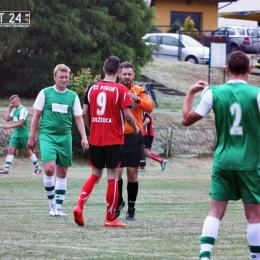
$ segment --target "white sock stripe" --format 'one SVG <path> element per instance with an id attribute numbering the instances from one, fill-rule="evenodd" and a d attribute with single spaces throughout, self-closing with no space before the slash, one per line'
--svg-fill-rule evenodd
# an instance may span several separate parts
<path id="1" fill-rule="evenodd" d="M 207 251 L 211 252 L 213 247 L 213 245 L 209 244 L 202 244 L 201 246 L 200 253 L 206 251 Z"/>

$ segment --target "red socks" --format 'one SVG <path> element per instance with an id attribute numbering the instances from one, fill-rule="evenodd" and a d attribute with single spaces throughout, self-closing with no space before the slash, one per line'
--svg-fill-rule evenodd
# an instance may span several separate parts
<path id="1" fill-rule="evenodd" d="M 108 180 L 108 183 L 106 196 L 107 208 L 106 219 L 109 221 L 113 221 L 115 218 L 115 211 L 117 206 L 118 196 L 118 181 L 115 179 L 112 179 Z"/>
<path id="2" fill-rule="evenodd" d="M 154 160 L 160 163 L 164 162 L 162 161 L 164 160 L 157 155 L 153 153 L 150 153 L 149 157 Z"/>
<path id="3" fill-rule="evenodd" d="M 78 202 L 77 204 L 79 205 L 82 210 L 83 208 L 85 203 L 88 199 L 91 194 L 92 191 L 94 187 L 100 180 L 100 178 L 92 174 L 85 182 L 83 186 L 79 197 Z"/>

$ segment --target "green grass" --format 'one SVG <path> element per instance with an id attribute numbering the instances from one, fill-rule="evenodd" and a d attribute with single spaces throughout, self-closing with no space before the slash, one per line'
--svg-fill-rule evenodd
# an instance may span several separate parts
<path id="1" fill-rule="evenodd" d="M 101 181 L 95 188 L 84 210 L 85 226 L 81 228 L 74 223 L 72 211 L 77 200 L 82 185 L 92 170 L 85 164 L 76 163 L 69 169 L 67 194 L 63 209 L 67 214 L 67 218 L 49 217 L 48 212 L 48 203 L 44 192 L 42 176 L 32 175 L 33 167 L 28 159 L 16 158 L 9 174 L 0 176 L 0 234 L 1 240 L 0 259 L 96 259 L 100 260 L 145 259 L 181 260 L 186 259 L 198 259 L 199 239 L 203 222 L 208 212 L 210 199 L 208 195 L 210 175 L 210 167 L 176 167 L 177 158 L 172 159 L 164 172 L 160 172 L 160 166 L 151 167 L 151 163 L 149 162 L 145 173 L 140 174 L 138 199 L 136 207 L 136 222 L 131 222 L 124 220 L 126 209 L 124 209 L 119 219 L 128 224 L 127 228 L 104 228 L 103 223 L 105 216 L 105 196 L 107 183 L 105 172 Z M 214 260 L 234 259 L 239 260 L 249 259 L 249 252 L 246 237 L 246 223 L 241 202 L 232 202 L 229 207 L 221 227 L 212 258 Z M 124 196 L 126 199 L 126 183 L 124 175 Z M 0 161 L 4 163 L 4 157 Z"/>

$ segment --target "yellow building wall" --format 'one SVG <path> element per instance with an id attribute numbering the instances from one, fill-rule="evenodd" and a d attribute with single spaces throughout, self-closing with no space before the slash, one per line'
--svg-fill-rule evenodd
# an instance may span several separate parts
<path id="1" fill-rule="evenodd" d="M 186 0 L 154 0 L 152 3 L 156 11 L 156 18 L 154 24 L 159 27 L 161 31 L 166 32 L 171 25 L 170 22 L 170 17 L 171 11 L 184 12 L 193 12 L 202 14 L 201 25 L 201 31 L 210 31 L 215 30 L 218 26 L 218 3 L 214 2 L 211 2 L 207 0 L 192 0 L 190 4 L 187 4 Z M 168 25 L 169 27 L 164 27 Z"/>

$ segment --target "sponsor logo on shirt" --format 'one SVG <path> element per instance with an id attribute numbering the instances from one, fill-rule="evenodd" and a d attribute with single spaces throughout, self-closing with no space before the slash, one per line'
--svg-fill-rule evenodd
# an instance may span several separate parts
<path id="1" fill-rule="evenodd" d="M 92 122 L 103 123 L 112 123 L 112 119 L 110 118 L 97 117 L 93 117 L 92 120 Z"/>
<path id="2" fill-rule="evenodd" d="M 102 85 L 100 86 L 98 85 L 94 85 L 93 88 L 95 90 L 99 90 L 97 89 L 113 92 L 115 92 L 116 87 L 110 86 L 106 86 Z"/>
<path id="3" fill-rule="evenodd" d="M 68 112 L 68 105 L 64 105 L 60 104 L 52 103 L 52 110 L 53 112 L 66 113 Z"/>

